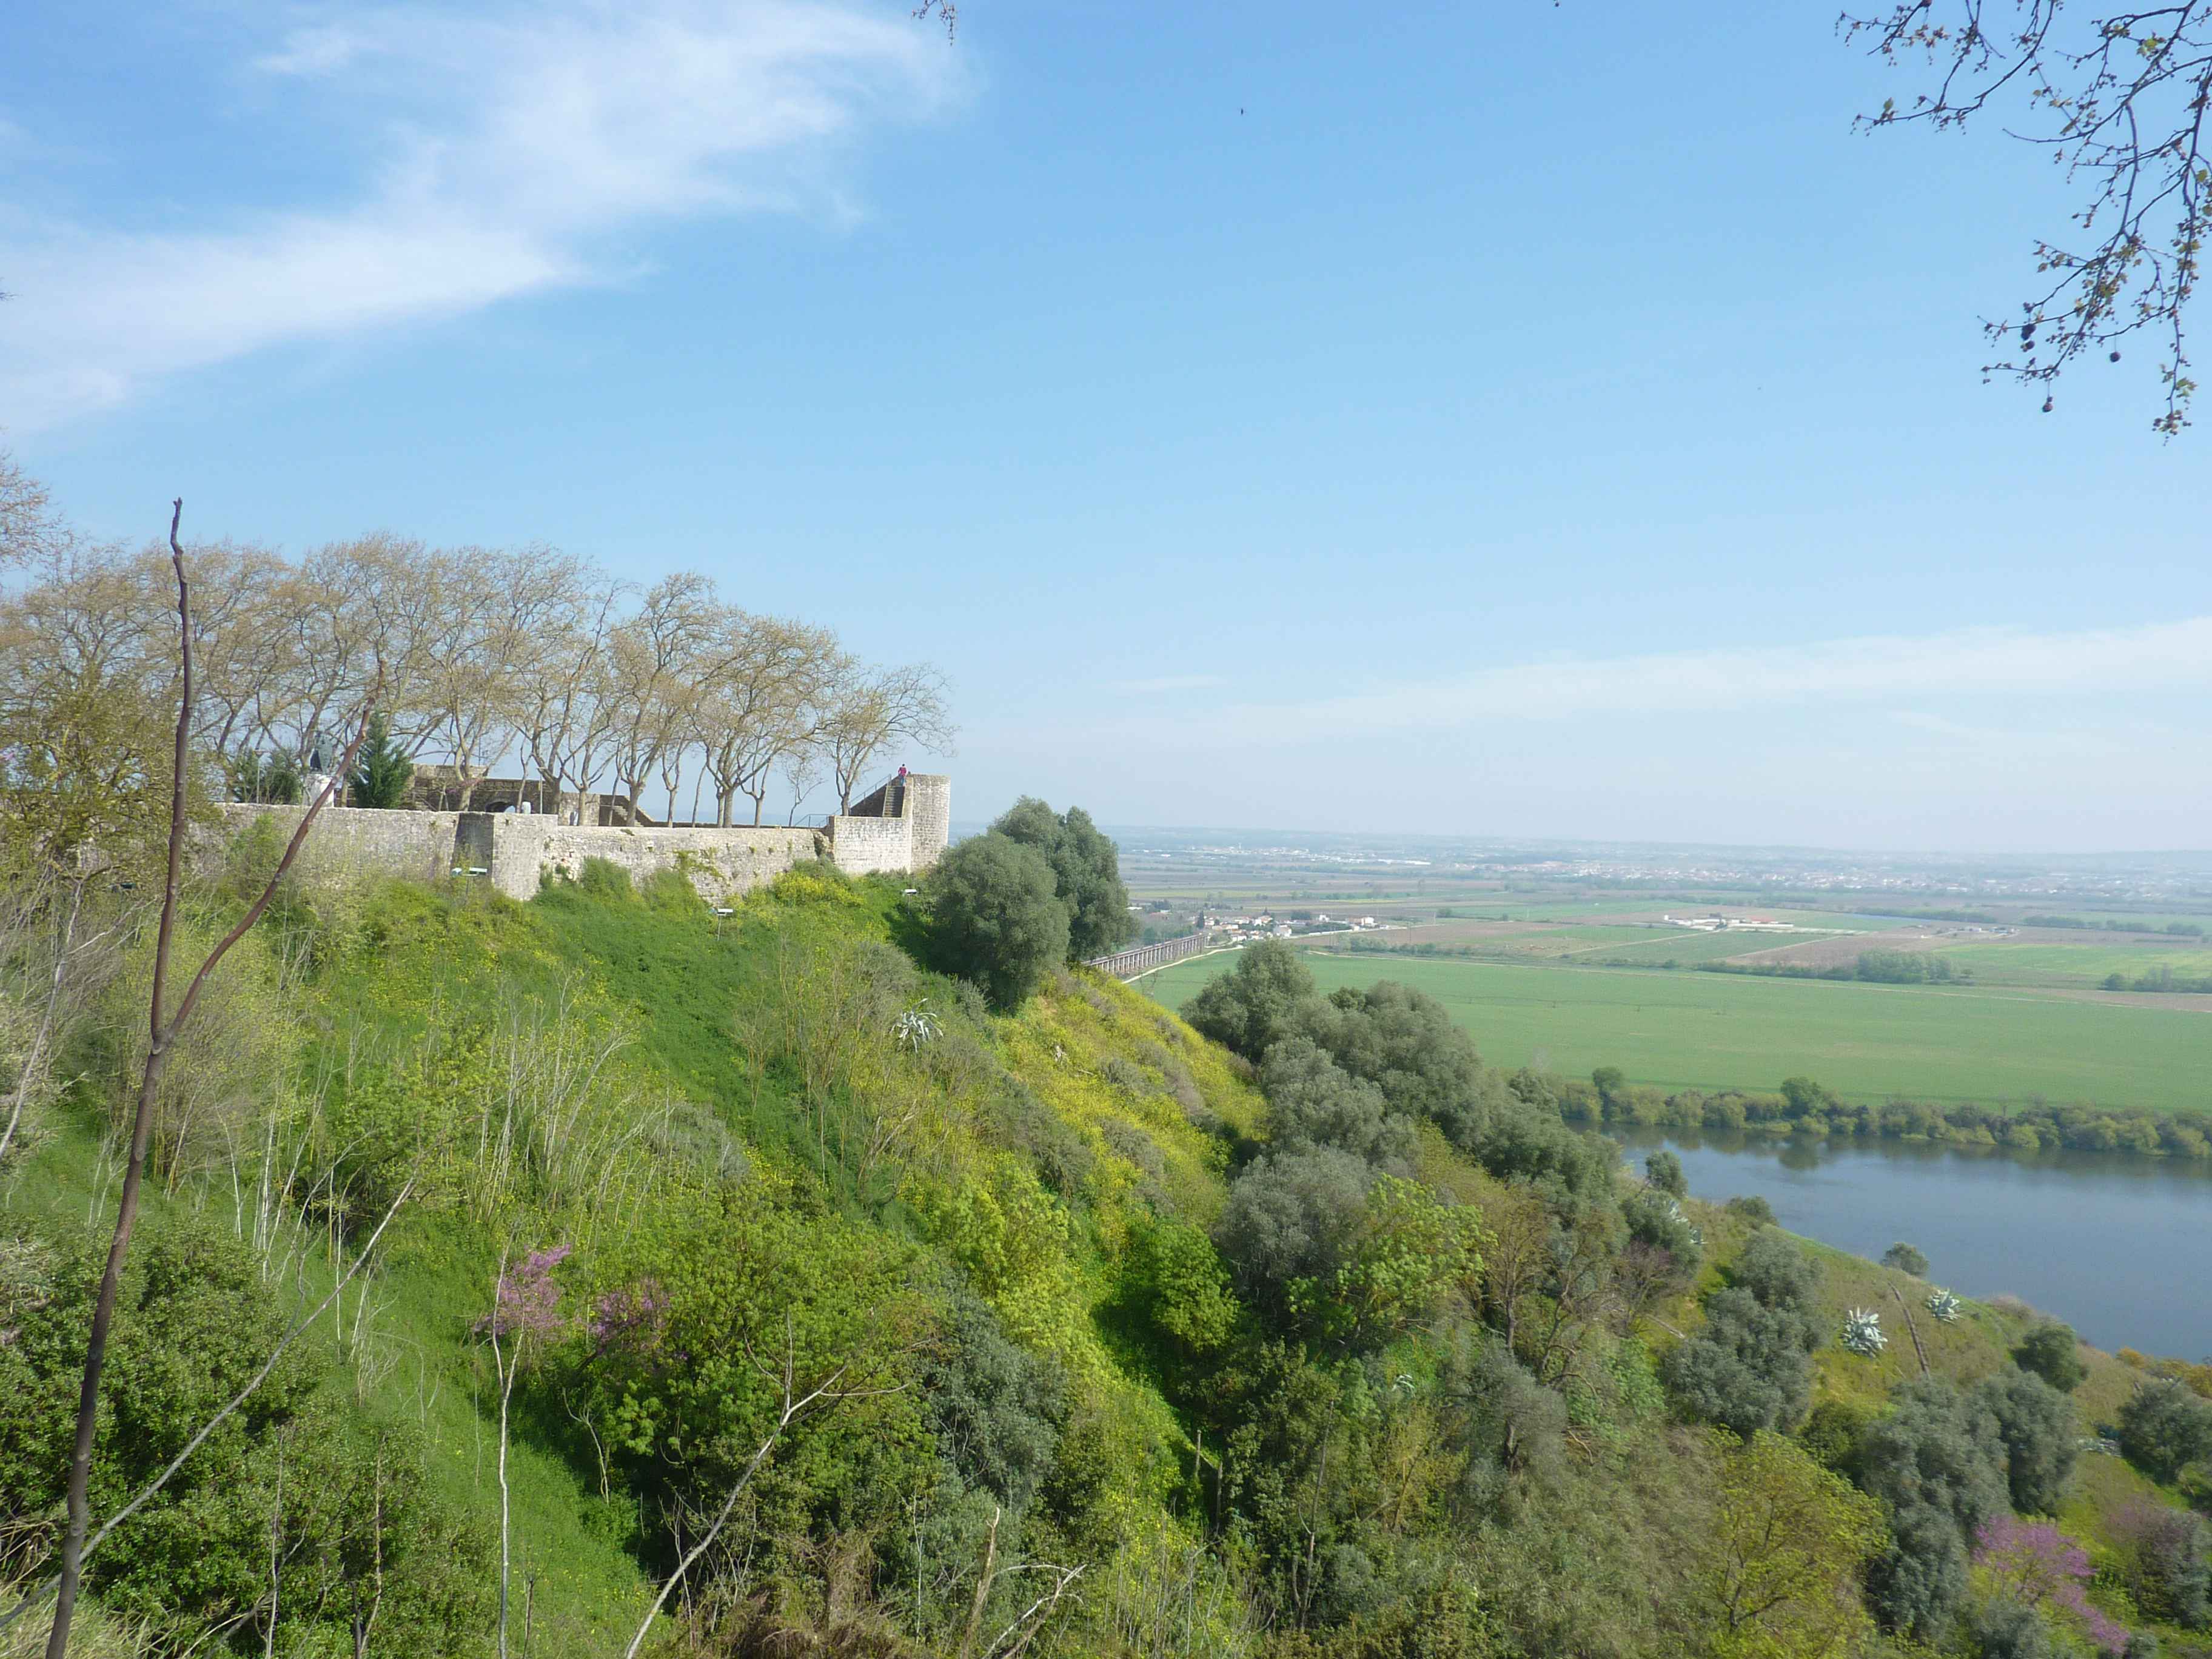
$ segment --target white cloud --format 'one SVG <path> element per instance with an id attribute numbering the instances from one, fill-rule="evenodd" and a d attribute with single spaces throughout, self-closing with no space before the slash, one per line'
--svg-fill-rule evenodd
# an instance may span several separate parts
<path id="1" fill-rule="evenodd" d="M 383 137 L 381 164 L 347 204 L 232 221 L 204 234 L 136 234 L 82 226 L 12 222 L 0 228 L 0 264 L 15 296 L 0 349 L 0 403 L 18 430 L 117 404 L 154 380 L 282 343 L 472 310 L 501 299 L 604 276 L 611 234 L 653 220 L 775 210 L 850 212 L 834 182 L 837 154 L 868 122 L 925 117 L 954 94 L 959 70 L 941 34 L 903 15 L 778 0 L 565 0 L 484 18 L 405 5 L 349 9 L 341 21 L 295 31 L 254 62 L 260 75 L 299 83 L 301 105 L 338 122 L 366 114 Z"/>
<path id="2" fill-rule="evenodd" d="M 1981 628 L 1916 636 L 1879 636 L 1785 646 L 1747 646 L 1602 659 L 1550 661 L 1488 668 L 1469 675 L 1297 702 L 1237 705 L 1215 717 L 1220 735 L 1311 738 L 1396 730 L 1449 729 L 1480 721 L 1565 720 L 1579 716 L 1715 713 L 1789 704 L 1860 703 L 1991 695 L 2139 694 L 2212 690 L 2212 616 L 2129 628 L 2060 633 Z"/>

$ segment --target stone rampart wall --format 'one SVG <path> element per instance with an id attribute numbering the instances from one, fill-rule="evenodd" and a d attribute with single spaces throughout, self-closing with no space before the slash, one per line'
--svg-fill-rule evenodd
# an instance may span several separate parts
<path id="1" fill-rule="evenodd" d="M 799 863 L 828 856 L 829 848 L 820 833 L 808 828 L 639 829 L 562 825 L 537 815 L 506 815 L 495 817 L 490 879 L 503 892 L 522 900 L 537 892 L 543 875 L 549 872 L 575 878 L 587 859 L 600 858 L 623 869 L 638 884 L 665 869 L 679 869 L 688 876 L 702 897 L 714 902 L 748 890 Z"/>
<path id="2" fill-rule="evenodd" d="M 830 819 L 829 837 L 839 868 L 851 874 L 906 872 L 915 866 L 909 821 L 903 817 L 892 818 L 839 815 Z"/>
<path id="3" fill-rule="evenodd" d="M 680 868 L 709 902 L 744 892 L 797 864 L 821 858 L 854 875 L 927 870 L 944 849 L 949 821 L 949 779 L 911 777 L 900 817 L 836 816 L 825 829 L 773 827 L 689 828 L 569 826 L 546 814 L 325 809 L 302 851 L 298 867 L 304 876 L 349 877 L 374 872 L 428 880 L 479 872 L 498 890 L 520 901 L 533 896 L 548 872 L 575 878 L 588 858 L 604 858 L 641 882 L 664 869 Z M 234 836 L 258 818 L 270 819 L 281 836 L 289 836 L 305 808 L 235 805 L 222 807 L 226 830 Z"/>
<path id="4" fill-rule="evenodd" d="M 457 854 L 461 814 L 355 809 L 332 806 L 320 812 L 295 866 L 303 877 L 334 878 L 374 873 L 396 875 L 418 880 L 446 878 L 460 860 Z M 271 820 L 280 842 L 289 840 L 304 814 L 306 807 L 228 804 L 220 807 L 228 836 L 241 833 L 258 817 Z"/>

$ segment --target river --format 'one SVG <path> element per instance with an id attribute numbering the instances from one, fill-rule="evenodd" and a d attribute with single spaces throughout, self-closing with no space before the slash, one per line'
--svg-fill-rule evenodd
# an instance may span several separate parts
<path id="1" fill-rule="evenodd" d="M 2094 1346 L 2195 1359 L 2212 1357 L 2212 1171 L 2204 1164 L 2064 1151 L 2029 1154 L 1886 1139 L 1816 1140 L 1616 1128 L 1607 1131 L 1637 1162 L 1663 1144 L 1680 1154 L 1693 1195 L 1717 1201 L 1740 1195 L 1765 1196 L 1785 1229 L 1875 1259 L 1894 1241 L 1911 1242 L 1929 1258 L 1929 1279 L 1978 1299 L 2008 1292 L 2066 1321 Z"/>

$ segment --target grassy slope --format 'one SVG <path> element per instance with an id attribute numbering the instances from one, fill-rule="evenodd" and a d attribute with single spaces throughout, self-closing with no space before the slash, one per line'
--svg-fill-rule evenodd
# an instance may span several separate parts
<path id="1" fill-rule="evenodd" d="M 766 1158 L 793 1165 L 810 1161 L 802 1110 L 785 1079 L 749 1064 L 732 1032 L 732 1011 L 769 975 L 780 940 L 889 937 L 902 922 L 896 885 L 875 882 L 842 889 L 834 901 L 788 902 L 774 892 L 758 893 L 720 924 L 690 903 L 664 905 L 554 890 L 526 907 L 482 898 L 461 904 L 423 889 L 392 888 L 380 897 L 381 948 L 327 989 L 328 1000 L 397 1034 L 413 1029 L 410 1006 L 443 995 L 481 995 L 490 976 L 541 990 L 585 981 L 635 1016 L 636 1044 L 653 1070 L 690 1099 L 710 1108 Z M 1257 1098 L 1215 1051 L 1139 994 L 1106 981 L 1050 986 L 1016 1018 L 995 1023 L 1003 1061 L 1101 1156 L 1104 1182 L 1135 1189 L 1138 1174 L 1107 1152 L 1109 1123 L 1140 1128 L 1161 1150 L 1177 1206 L 1205 1217 L 1219 1200 L 1219 1142 L 1191 1128 L 1164 1095 L 1135 1096 L 1103 1083 L 1104 1062 L 1165 1042 L 1191 1072 L 1224 1121 L 1249 1132 L 1256 1122 Z M 422 1416 L 451 1497 L 495 1526 L 496 1401 L 487 1365 L 466 1334 L 486 1305 L 497 1265 L 485 1237 L 444 1218 L 416 1216 L 396 1230 L 383 1328 L 400 1361 L 377 1391 L 382 1408 Z M 513 1474 L 519 1597 L 534 1573 L 538 1627 L 551 1651 L 600 1652 L 619 1648 L 649 1589 L 622 1543 L 630 1520 L 553 1447 L 534 1439 L 526 1425 L 518 1437 Z M 1026 1284 L 1024 1303 L 1054 1329 L 1031 1333 L 1086 1373 L 1109 1381 L 1118 1408 L 1172 1462 L 1181 1438 L 1156 1389 L 1122 1370 L 1100 1322 L 1109 1289 L 1103 1258 L 1120 1239 L 1075 1236 L 1051 1297 Z M 428 962 L 441 990 L 400 998 L 391 992 L 394 963 L 403 957 Z"/>
<path id="2" fill-rule="evenodd" d="M 1563 968 L 1540 971 L 1500 964 L 1315 953 L 1305 957 L 1323 990 L 1392 977 L 1437 998 L 1473 1035 L 1487 1059 L 1510 1067 L 1528 1063 L 1573 1075 L 1617 1064 L 1635 1080 L 1668 1088 L 1773 1088 L 1784 1075 L 1809 1074 L 1849 1097 L 1881 1098 L 1894 1091 L 1934 1103 L 1971 1099 L 1987 1104 L 2030 1097 L 2170 1109 L 2208 1104 L 2200 1059 L 2212 1038 L 2212 1018 L 2178 997 L 2175 1008 L 2098 1003 L 2021 991 L 1801 981 L 1737 975 Z M 1180 1007 L 1231 959 L 1221 955 L 1173 965 L 1143 982 L 1165 1006 Z"/>
<path id="3" fill-rule="evenodd" d="M 730 1011 L 767 970 L 780 940 L 812 935 L 886 938 L 902 924 L 895 889 L 863 883 L 811 902 L 759 893 L 719 927 L 696 908 L 554 892 L 529 905 L 395 886 L 375 896 L 363 945 L 319 985 L 311 1042 L 329 1055 L 393 1054 L 442 1000 L 485 996 L 492 986 L 587 990 L 630 1011 L 641 1060 L 674 1089 L 714 1109 L 771 1158 L 798 1162 L 804 1150 L 785 1133 L 798 1114 L 782 1081 L 749 1065 L 732 1034 Z M 1135 1512 L 1188 1449 L 1152 1378 L 1153 1359 L 1119 1329 L 1111 1301 L 1114 1261 L 1147 1182 L 1187 1217 L 1203 1223 L 1221 1200 L 1224 1143 L 1194 1126 L 1165 1092 L 1109 1082 L 1105 1062 L 1118 1058 L 1152 1074 L 1163 1051 L 1194 1077 L 1210 1109 L 1245 1135 L 1259 1127 L 1259 1100 L 1222 1054 L 1136 991 L 1086 975 L 1058 980 L 1013 1018 L 992 1022 L 996 1056 L 1098 1159 L 1095 1202 L 1021 1288 L 1030 1342 L 1051 1347 L 1097 1382 L 1115 1415 L 1146 1449 L 1112 1494 Z M 489 1532 L 497 1526 L 496 1415 L 488 1364 L 469 1328 L 487 1304 L 497 1263 L 488 1235 L 455 1215 L 412 1212 L 395 1225 L 368 1326 L 375 1363 L 362 1382 L 337 1370 L 331 1386 L 359 1386 L 370 1412 L 416 1422 L 430 1443 L 438 1485 Z M 617 1652 L 650 1589 L 623 1545 L 630 1518 L 600 1496 L 593 1472 L 524 1424 L 511 1455 L 518 1605 L 527 1596 L 541 1654 Z M 49 1139 L 7 1200 L 83 1217 L 98 1179 L 91 1130 L 77 1123 Z M 1937 1367 L 1966 1379 L 1995 1368 L 2022 1323 L 2017 1315 L 1976 1306 L 1968 1324 L 1943 1332 L 1920 1320 Z M 1903 1276 L 1816 1246 L 1831 1316 L 1861 1302 L 1893 1310 L 1885 1289 Z M 1823 1350 L 1822 1389 L 1871 1399 L 1910 1363 L 1901 1335 L 1889 1355 L 1874 1363 Z M 2113 1459 L 2087 1458 L 2069 1522 L 2093 1540 L 2100 1507 L 2144 1483 Z M 978 1182 L 1027 1176 L 1020 1156 L 972 1139 L 956 1146 L 950 1168 Z M 2108 1416 L 2131 1382 L 2125 1366 L 2097 1354 L 2081 1398 L 2087 1422 Z M 1740 1223 L 1713 1210 L 1701 1214 L 1721 1260 L 1741 1243 Z M 1141 1171 L 1115 1152 L 1138 1131 L 1158 1151 L 1158 1169 Z M 1388 969 L 1357 961 L 1342 965 L 1371 980 Z M 1687 1304 L 1670 1311 L 1678 1327 L 1695 1318 Z M 893 1208 L 886 1224 L 908 1225 L 912 1216 Z"/>

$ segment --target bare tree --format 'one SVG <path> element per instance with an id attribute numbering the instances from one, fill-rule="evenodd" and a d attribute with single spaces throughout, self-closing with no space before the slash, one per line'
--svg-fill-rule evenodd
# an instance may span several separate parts
<path id="1" fill-rule="evenodd" d="M 754 801 L 754 823 L 760 823 L 768 780 L 785 754 L 811 741 L 819 707 L 841 659 L 834 635 L 823 628 L 726 609 L 708 645 L 693 720 L 703 764 L 716 796 L 718 824 L 732 823 L 734 800 L 742 793 Z"/>
<path id="2" fill-rule="evenodd" d="M 2071 365 L 2100 351 L 2116 362 L 2127 337 L 2146 332 L 2158 341 L 2164 398 L 2153 428 L 2169 438 L 2185 426 L 2195 384 L 2190 374 L 2185 322 L 2199 272 L 2212 179 L 2204 123 L 2212 103 L 2212 0 L 2188 0 L 2101 12 L 2066 0 L 1890 0 L 1877 15 L 1844 17 L 1844 28 L 1886 59 L 1917 58 L 1931 66 L 1935 85 L 1901 106 L 1892 99 L 1860 123 L 1869 129 L 1916 121 L 1952 128 L 2008 100 L 2029 122 L 2013 135 L 2044 149 L 2087 200 L 2070 215 L 2076 233 L 2035 244 L 2035 283 L 2017 317 L 1984 323 L 1985 332 L 2001 355 L 1984 368 L 2046 389 Z"/>
<path id="3" fill-rule="evenodd" d="M 562 590 L 550 609 L 548 630 L 520 666 L 525 684 L 520 733 L 540 778 L 562 789 L 573 787 L 580 800 L 605 763 L 615 710 L 608 691 L 606 653 L 623 589 L 618 582 L 574 561 L 565 560 L 556 568 Z"/>
<path id="4" fill-rule="evenodd" d="M 923 664 L 852 672 L 837 690 L 822 720 L 818 741 L 830 765 L 842 811 L 849 811 L 854 793 L 869 770 L 895 742 L 911 742 L 933 752 L 950 753 L 956 730 L 950 719 L 946 682 L 937 670 Z"/>
<path id="5" fill-rule="evenodd" d="M 192 629 L 189 586 L 178 531 L 182 498 L 174 501 L 169 536 L 179 618 L 179 682 L 164 896 L 157 935 L 149 1018 L 150 1042 L 142 1079 L 114 1231 L 96 1298 L 83 1370 L 67 1493 L 68 1522 L 60 1559 L 56 1613 L 46 1646 L 47 1659 L 64 1659 L 79 1585 L 88 1519 L 88 1486 L 101 1376 L 122 1274 L 135 1224 L 161 1076 L 179 1032 L 186 1025 L 211 972 L 261 916 L 331 793 L 327 784 L 303 815 L 270 878 L 245 914 L 203 961 L 173 1012 L 164 1010 L 168 959 L 176 920 L 187 823 L 187 772 L 193 714 Z M 342 775 L 359 748 L 366 726 L 348 749 Z"/>
<path id="6" fill-rule="evenodd" d="M 715 610 L 710 582 L 696 573 L 679 573 L 664 579 L 647 592 L 638 611 L 613 631 L 609 651 L 609 693 L 613 712 L 611 768 L 618 787 L 635 807 L 649 780 L 659 768 L 672 804 L 681 780 L 682 755 L 695 702 L 693 679 L 711 634 Z"/>
<path id="7" fill-rule="evenodd" d="M 28 564 L 48 556 L 66 533 L 52 506 L 46 488 L 22 471 L 6 451 L 0 451 L 0 569 Z"/>

